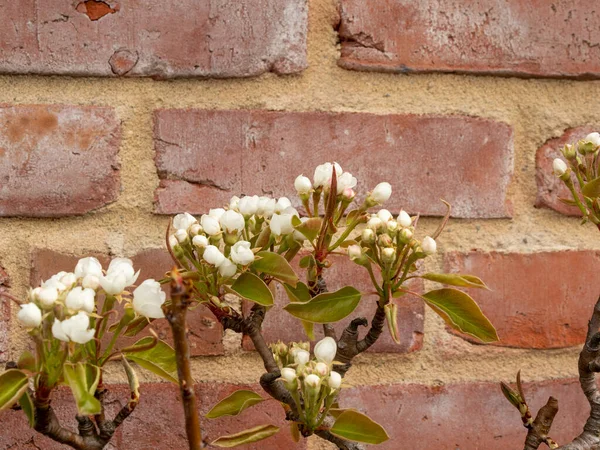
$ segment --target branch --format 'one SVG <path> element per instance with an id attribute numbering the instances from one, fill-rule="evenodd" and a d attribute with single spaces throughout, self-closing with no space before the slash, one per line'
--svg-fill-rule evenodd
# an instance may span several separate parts
<path id="1" fill-rule="evenodd" d="M 166 313 L 166 317 L 171 327 L 173 336 L 182 402 L 184 408 L 186 431 L 190 450 L 201 450 L 202 440 L 198 410 L 193 378 L 191 373 L 190 354 L 186 318 L 187 308 L 189 304 L 191 288 L 188 280 L 183 280 L 176 269 L 172 270 L 171 289 L 171 304 Z"/>

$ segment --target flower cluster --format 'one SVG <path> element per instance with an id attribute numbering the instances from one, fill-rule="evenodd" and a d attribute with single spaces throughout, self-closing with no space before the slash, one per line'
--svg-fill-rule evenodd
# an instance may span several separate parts
<path id="1" fill-rule="evenodd" d="M 553 160 L 553 173 L 563 181 L 571 193 L 573 199 L 560 199 L 569 205 L 578 206 L 585 220 L 589 220 L 600 226 L 600 164 L 598 156 L 600 152 L 600 133 L 594 132 L 589 134 L 583 139 L 574 144 L 567 144 L 560 150 L 567 162 L 559 158 Z"/>
<path id="2" fill-rule="evenodd" d="M 289 346 L 279 343 L 272 347 L 275 359 L 281 364 L 281 377 L 285 386 L 290 392 L 298 405 L 303 411 L 299 412 L 309 429 L 315 429 L 321 424 L 334 401 L 341 387 L 342 377 L 338 372 L 332 370 L 332 366 L 337 350 L 337 345 L 334 339 L 330 337 L 326 337 L 315 345 L 313 359 L 305 346 L 294 343 Z"/>
<path id="3" fill-rule="evenodd" d="M 103 294 L 108 298 L 127 299 L 128 304 L 139 315 L 151 318 L 164 317 L 161 307 L 165 300 L 165 294 L 160 288 L 160 284 L 152 279 L 146 280 L 132 292 L 130 301 L 125 288 L 134 284 L 140 273 L 134 271 L 132 261 L 126 258 L 116 258 L 111 261 L 105 272 L 100 262 L 95 257 L 88 257 L 79 260 L 73 272 L 59 272 L 30 291 L 27 304 L 22 304 L 17 316 L 21 324 L 33 331 L 38 331 L 44 320 L 52 320 L 51 331 L 53 337 L 61 341 L 85 344 L 95 337 L 96 329 L 91 327 L 90 317 L 97 317 L 97 302 L 99 295 Z"/>

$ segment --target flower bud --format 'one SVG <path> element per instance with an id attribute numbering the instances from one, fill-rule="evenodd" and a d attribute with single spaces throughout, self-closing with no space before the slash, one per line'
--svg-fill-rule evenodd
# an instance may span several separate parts
<path id="1" fill-rule="evenodd" d="M 263 217 L 270 218 L 274 214 L 276 205 L 276 200 L 272 198 L 264 196 L 260 196 L 259 199 L 258 206 L 256 214 Z"/>
<path id="2" fill-rule="evenodd" d="M 585 141 L 591 142 L 593 145 L 597 147 L 600 146 L 600 133 L 596 132 L 592 132 L 585 137 Z"/>
<path id="3" fill-rule="evenodd" d="M 297 212 L 294 214 L 283 213 L 281 214 L 273 214 L 270 221 L 270 227 L 271 231 L 274 236 L 279 236 L 289 234 L 294 232 L 294 228 L 292 224 L 292 219 L 293 215 L 298 215 Z M 289 208 L 285 211 L 293 210 L 293 208 Z"/>
<path id="4" fill-rule="evenodd" d="M 393 220 L 389 220 L 386 224 L 387 228 L 387 230 L 390 234 L 394 235 L 399 228 L 399 225 L 397 221 Z"/>
<path id="5" fill-rule="evenodd" d="M 352 261 L 353 260 L 363 257 L 362 256 L 363 254 L 362 249 L 359 245 L 350 245 L 347 250 L 348 251 L 348 255 Z"/>
<path id="6" fill-rule="evenodd" d="M 392 192 L 392 189 L 390 184 L 386 182 L 382 182 L 377 185 L 372 192 L 370 196 L 376 203 L 381 204 L 385 203 L 390 197 Z"/>
<path id="7" fill-rule="evenodd" d="M 202 233 L 203 230 L 200 224 L 196 223 L 194 223 L 189 229 L 189 233 L 193 236 L 195 236 L 201 233 Z"/>
<path id="8" fill-rule="evenodd" d="M 188 236 L 188 234 L 186 230 L 182 229 L 177 229 L 174 235 L 178 242 L 179 243 L 183 243 L 187 240 Z"/>
<path id="9" fill-rule="evenodd" d="M 378 239 L 378 245 L 381 247 L 389 247 L 393 246 L 393 242 L 392 238 L 388 235 L 386 234 L 382 234 L 384 235 L 380 235 Z"/>
<path id="10" fill-rule="evenodd" d="M 93 289 L 89 288 L 84 288 L 77 286 L 67 294 L 65 301 L 66 308 L 77 311 L 82 310 L 90 314 L 93 312 L 95 305 L 95 297 L 96 293 Z"/>
<path id="11" fill-rule="evenodd" d="M 375 216 L 374 216 L 369 219 L 369 220 L 366 225 L 366 227 L 376 232 L 377 231 L 383 228 L 383 223 L 379 217 Z"/>
<path id="12" fill-rule="evenodd" d="M 239 206 L 240 198 L 236 196 L 232 196 L 229 203 L 229 209 L 232 210 L 240 212 L 239 211 Z"/>
<path id="13" fill-rule="evenodd" d="M 398 216 L 397 220 L 400 225 L 405 228 L 411 226 L 412 222 L 412 220 L 410 216 L 406 211 L 402 210 L 401 210 Z"/>
<path id="14" fill-rule="evenodd" d="M 369 228 L 365 228 L 362 233 L 361 237 L 361 241 L 366 244 L 369 245 L 374 243 L 376 239 L 376 235 L 374 231 L 373 230 Z"/>
<path id="15" fill-rule="evenodd" d="M 192 240 L 193 245 L 199 248 L 204 248 L 208 246 L 209 242 L 207 237 L 203 235 L 196 235 Z"/>
<path id="16" fill-rule="evenodd" d="M 400 241 L 405 244 L 406 244 L 411 240 L 413 236 L 413 232 L 408 228 L 403 228 L 400 232 Z"/>
<path id="17" fill-rule="evenodd" d="M 224 278 L 230 278 L 236 274 L 237 270 L 237 265 L 232 262 L 229 259 L 225 258 L 225 260 L 218 266 L 219 274 Z"/>
<path id="18" fill-rule="evenodd" d="M 321 380 L 321 379 L 318 375 L 314 374 L 310 374 L 305 377 L 304 382 L 306 386 L 312 389 L 316 389 L 320 386 Z"/>
<path id="19" fill-rule="evenodd" d="M 218 235 L 221 231 L 221 227 L 218 219 L 209 215 L 202 215 L 201 218 L 201 225 L 203 229 L 207 235 L 212 236 Z M 215 210 L 210 210 L 213 211 Z"/>
<path id="20" fill-rule="evenodd" d="M 437 246 L 436 241 L 432 238 L 428 236 L 426 236 L 421 243 L 421 247 L 423 252 L 428 255 L 435 254 L 437 250 Z"/>
<path id="21" fill-rule="evenodd" d="M 37 294 L 37 298 L 41 305 L 48 308 L 52 307 L 58 298 L 58 290 L 53 287 L 41 287 Z"/>
<path id="22" fill-rule="evenodd" d="M 301 365 L 305 365 L 310 359 L 310 354 L 308 351 L 302 350 L 297 350 L 294 354 L 294 359 L 296 364 Z"/>
<path id="23" fill-rule="evenodd" d="M 385 223 L 389 221 L 393 217 L 389 210 L 385 209 L 382 209 L 378 211 L 376 215 L 381 221 Z"/>
<path id="24" fill-rule="evenodd" d="M 160 283 L 152 279 L 147 279 L 138 286 L 133 292 L 133 298 L 132 305 L 135 312 L 140 315 L 150 318 L 161 318 L 165 317 L 161 306 L 165 303 L 166 297 L 166 293 L 161 288 Z"/>
<path id="25" fill-rule="evenodd" d="M 312 184 L 309 178 L 304 176 L 301 174 L 295 179 L 294 186 L 296 190 L 299 195 L 308 194 L 311 192 L 312 188 Z"/>
<path id="26" fill-rule="evenodd" d="M 565 158 L 569 160 L 575 159 L 577 155 L 577 152 L 575 146 L 571 144 L 566 144 L 561 150 Z"/>
<path id="27" fill-rule="evenodd" d="M 335 357 L 337 350 L 337 346 L 336 342 L 333 338 L 329 337 L 325 337 L 315 345 L 314 352 L 316 359 L 327 364 L 331 364 Z"/>
<path id="28" fill-rule="evenodd" d="M 39 307 L 33 303 L 28 303 L 26 304 L 21 304 L 21 308 L 17 314 L 17 318 L 22 325 L 28 328 L 34 328 L 40 325 L 42 321 L 42 313 Z"/>
<path id="29" fill-rule="evenodd" d="M 314 369 L 315 373 L 321 377 L 324 377 L 328 375 L 329 371 L 329 366 L 323 362 L 319 362 L 315 365 Z"/>
<path id="30" fill-rule="evenodd" d="M 237 241 L 231 248 L 230 258 L 234 263 L 242 265 L 247 265 L 253 262 L 255 258 L 254 254 L 250 248 L 251 245 L 250 242 L 244 241 Z"/>
<path id="31" fill-rule="evenodd" d="M 336 175 L 339 177 L 343 172 L 341 166 L 337 163 L 332 164 L 329 162 L 323 164 L 316 167 L 313 180 L 314 182 L 314 188 L 324 187 L 326 189 L 330 186 L 331 182 L 331 178 L 333 173 L 333 168 L 335 165 Z"/>
<path id="32" fill-rule="evenodd" d="M 387 264 L 390 264 L 394 262 L 396 257 L 396 253 L 395 249 L 391 247 L 386 247 L 388 248 L 383 248 L 381 251 L 381 257 L 383 262 Z"/>
<path id="33" fill-rule="evenodd" d="M 217 267 L 218 267 L 224 262 L 226 258 L 216 246 L 212 245 L 208 245 L 205 250 L 203 255 L 203 259 L 208 263 Z"/>
<path id="34" fill-rule="evenodd" d="M 176 235 L 170 235 L 169 238 L 169 245 L 172 249 L 179 245 L 179 242 L 175 236 Z"/>
<path id="35" fill-rule="evenodd" d="M 561 159 L 560 158 L 556 158 L 553 162 L 553 171 L 555 175 L 560 177 L 561 176 L 567 172 L 568 167 L 566 163 Z"/>
<path id="36" fill-rule="evenodd" d="M 277 201 L 275 205 L 274 212 L 277 213 L 281 213 L 288 208 L 292 206 L 291 201 L 286 197 L 282 197 L 277 200 Z"/>
<path id="37" fill-rule="evenodd" d="M 186 212 L 181 214 L 177 214 L 173 219 L 172 224 L 174 229 L 187 231 L 193 224 L 197 223 L 197 220 L 189 213 Z"/>
<path id="38" fill-rule="evenodd" d="M 85 288 L 89 288 L 95 290 L 97 290 L 100 286 L 100 278 L 97 277 L 93 275 L 86 275 L 82 280 L 82 286 L 85 290 Z"/>
<path id="39" fill-rule="evenodd" d="M 281 377 L 284 381 L 284 383 L 289 390 L 292 390 L 297 388 L 297 377 L 296 370 L 292 368 L 286 367 L 281 369 Z"/>
<path id="40" fill-rule="evenodd" d="M 72 273 L 67 273 L 61 277 L 60 280 L 61 283 L 68 288 L 72 287 L 77 281 L 77 277 Z"/>
<path id="41" fill-rule="evenodd" d="M 214 209 L 209 209 L 209 211 L 208 216 L 212 217 L 218 220 L 220 220 L 220 219 L 225 212 L 225 209 L 223 208 L 212 208 Z"/>
<path id="42" fill-rule="evenodd" d="M 329 374 L 328 384 L 331 389 L 338 389 L 341 387 L 342 379 L 341 375 L 337 372 L 333 371 Z"/>
<path id="43" fill-rule="evenodd" d="M 345 188 L 342 193 L 343 200 L 348 203 L 352 201 L 355 197 L 356 195 L 355 191 L 351 188 Z"/>
<path id="44" fill-rule="evenodd" d="M 256 196 L 246 196 L 240 199 L 238 205 L 239 212 L 245 216 L 249 216 L 257 213 L 259 201 L 259 197 L 255 195 Z"/>
<path id="45" fill-rule="evenodd" d="M 339 195 L 343 193 L 347 189 L 351 189 L 357 185 L 357 179 L 348 172 L 342 173 L 337 172 L 337 194 Z"/>
<path id="46" fill-rule="evenodd" d="M 77 278 L 82 278 L 89 274 L 99 277 L 103 275 L 101 263 L 94 257 L 87 257 L 79 260 L 75 268 L 74 273 Z"/>
<path id="47" fill-rule="evenodd" d="M 243 230 L 245 226 L 245 221 L 243 215 L 237 212 L 232 210 L 228 210 L 219 218 L 219 222 L 223 230 L 227 233 L 235 233 L 239 232 Z"/>

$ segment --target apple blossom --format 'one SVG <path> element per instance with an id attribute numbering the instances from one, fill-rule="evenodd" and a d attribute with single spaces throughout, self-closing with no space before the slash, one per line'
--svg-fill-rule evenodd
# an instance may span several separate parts
<path id="1" fill-rule="evenodd" d="M 328 384 L 331 389 L 338 389 L 341 387 L 342 379 L 341 375 L 337 372 L 333 371 L 329 374 Z"/>
<path id="2" fill-rule="evenodd" d="M 335 165 L 336 174 L 338 177 L 343 174 L 341 166 L 337 163 L 332 164 L 328 162 L 321 165 L 317 166 L 314 173 L 313 182 L 315 189 L 323 186 L 326 188 L 330 185 L 331 181 L 332 174 L 333 168 Z"/>
<path id="3" fill-rule="evenodd" d="M 194 236 L 199 234 L 202 233 L 203 230 L 200 224 L 198 223 L 194 223 L 189 229 L 189 231 L 190 235 Z"/>
<path id="4" fill-rule="evenodd" d="M 213 236 L 218 235 L 221 231 L 221 227 L 218 219 L 212 216 L 208 215 L 201 215 L 201 225 L 206 234 Z"/>
<path id="5" fill-rule="evenodd" d="M 301 195 L 309 194 L 312 190 L 313 187 L 311 182 L 309 178 L 303 175 L 300 175 L 295 179 L 294 186 L 298 194 Z"/>
<path id="6" fill-rule="evenodd" d="M 65 273 L 60 279 L 61 283 L 68 288 L 72 287 L 77 281 L 77 278 L 74 273 Z"/>
<path id="7" fill-rule="evenodd" d="M 174 229 L 187 231 L 193 224 L 197 224 L 197 219 L 190 214 L 186 212 L 185 213 L 177 214 L 173 219 L 172 224 Z"/>
<path id="8" fill-rule="evenodd" d="M 276 200 L 270 197 L 260 196 L 257 209 L 256 214 L 267 218 L 271 217 L 275 211 L 276 205 Z"/>
<path id="9" fill-rule="evenodd" d="M 103 274 L 101 265 L 97 258 L 93 257 L 87 257 L 79 260 L 75 268 L 74 273 L 77 278 L 82 278 L 88 275 L 93 275 L 100 278 Z"/>
<path id="10" fill-rule="evenodd" d="M 231 248 L 230 258 L 234 263 L 242 265 L 247 265 L 254 261 L 255 257 L 254 254 L 250 248 L 251 245 L 250 242 L 244 241 L 243 240 L 235 243 Z"/>
<path id="11" fill-rule="evenodd" d="M 55 338 L 67 342 L 72 341 L 83 345 L 93 339 L 95 333 L 95 329 L 88 329 L 90 323 L 88 315 L 85 312 L 81 311 L 77 314 L 67 319 L 62 321 L 55 319 L 52 328 L 52 333 Z"/>
<path id="12" fill-rule="evenodd" d="M 216 246 L 212 245 L 208 245 L 205 250 L 203 255 L 203 259 L 208 263 L 217 267 L 218 267 L 224 262 L 226 258 Z"/>
<path id="13" fill-rule="evenodd" d="M 325 337 L 315 345 L 314 352 L 316 359 L 331 365 L 335 357 L 337 350 L 337 346 L 336 342 L 333 338 L 329 337 Z"/>
<path id="14" fill-rule="evenodd" d="M 65 302 L 65 304 L 69 309 L 78 311 L 79 310 L 83 310 L 88 313 L 92 313 L 94 309 L 95 305 L 95 291 L 90 288 L 84 288 L 76 286 L 68 293 Z"/>
<path id="15" fill-rule="evenodd" d="M 371 194 L 371 198 L 377 203 L 382 204 L 386 202 L 390 198 L 392 191 L 391 185 L 386 182 L 382 182 L 377 185 L 373 190 Z"/>
<path id="16" fill-rule="evenodd" d="M 245 228 L 245 223 L 244 216 L 238 212 L 232 210 L 228 210 L 220 217 L 219 222 L 223 230 L 228 233 L 235 233 L 240 231 Z"/>
<path id="17" fill-rule="evenodd" d="M 436 241 L 432 238 L 428 236 L 426 236 L 423 240 L 421 244 L 422 249 L 424 253 L 428 255 L 435 254 L 437 250 L 437 246 Z"/>
<path id="18" fill-rule="evenodd" d="M 553 162 L 553 171 L 556 176 L 561 176 L 567 172 L 568 168 L 567 164 L 561 159 L 560 158 L 556 158 Z"/>
<path id="19" fill-rule="evenodd" d="M 156 319 L 165 317 L 161 307 L 165 303 L 166 295 L 159 283 L 153 279 L 147 279 L 140 284 L 133 292 L 133 298 L 132 305 L 135 312 L 143 316 Z"/>
<path id="20" fill-rule="evenodd" d="M 39 307 L 33 303 L 28 303 L 26 304 L 21 304 L 21 308 L 17 314 L 17 318 L 24 327 L 30 328 L 34 328 L 40 325 L 42 321 L 42 313 Z"/>

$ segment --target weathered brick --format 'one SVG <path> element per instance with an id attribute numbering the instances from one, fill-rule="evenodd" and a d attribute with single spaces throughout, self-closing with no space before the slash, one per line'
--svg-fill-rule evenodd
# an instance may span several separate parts
<path id="1" fill-rule="evenodd" d="M 566 215 L 575 216 L 581 216 L 580 210 L 575 206 L 567 205 L 559 200 L 560 198 L 567 199 L 572 199 L 572 195 L 566 186 L 553 172 L 553 159 L 558 158 L 565 159 L 559 150 L 567 144 L 573 144 L 582 139 L 590 133 L 598 129 L 592 126 L 583 126 L 581 127 L 567 129 L 560 137 L 548 140 L 544 145 L 537 150 L 536 157 L 536 178 L 538 191 L 536 201 L 536 207 L 547 207 Z"/>
<path id="2" fill-rule="evenodd" d="M 157 0 L 138 1 L 132 0 L 85 0 L 66 2 L 59 0 L 48 0 L 41 4 L 34 0 L 23 0 L 18 2 L 1 2 L 0 7 L 0 73 L 23 74 L 54 74 L 84 76 L 148 76 L 160 78 L 191 77 L 241 77 L 258 75 L 270 71 L 283 74 L 301 72 L 306 66 L 307 0 L 250 0 L 242 2 L 228 1 L 189 0 L 165 2 Z"/>
<path id="3" fill-rule="evenodd" d="M 7 360 L 10 338 L 9 334 L 10 330 L 11 316 L 11 302 L 7 299 L 0 296 L 0 364 L 5 363 Z M 10 281 L 7 272 L 0 265 L 0 294 L 10 286 Z"/>
<path id="4" fill-rule="evenodd" d="M 523 428 L 518 411 L 505 399 L 500 390 L 499 383 L 466 383 L 432 387 L 416 385 L 363 386 L 342 391 L 340 402 L 341 407 L 353 407 L 367 414 L 385 428 L 392 439 L 376 448 L 383 450 L 395 450 L 408 447 L 412 450 L 499 450 L 523 448 L 527 431 Z M 551 395 L 559 400 L 559 411 L 554 421 L 551 436 L 560 443 L 566 443 L 581 432 L 589 411 L 588 403 L 576 380 L 554 380 L 524 386 L 526 397 L 535 414 Z"/>
<path id="5" fill-rule="evenodd" d="M 600 77 L 600 32 L 592 12 L 597 5 L 595 0 L 569 0 L 557 3 L 539 1 L 507 0 L 499 4 L 493 0 L 483 0 L 475 3 L 467 0 L 428 0 L 416 2 L 409 0 L 391 0 L 375 3 L 356 0 L 342 0 L 339 33 L 342 45 L 340 66 L 350 69 L 400 73 L 415 72 L 449 72 L 519 76 L 596 78 Z"/>
<path id="6" fill-rule="evenodd" d="M 211 355 L 218 355 L 223 354 L 222 335 L 222 328 L 205 306 L 199 306 L 188 314 L 190 348 L 192 356 Z M 73 271 L 79 256 L 64 254 L 44 249 L 39 249 L 34 251 L 32 258 L 32 266 L 31 281 L 32 285 L 38 285 L 40 281 L 48 278 L 52 275 L 62 270 Z M 139 281 L 149 278 L 159 279 L 163 278 L 165 273 L 173 267 L 168 251 L 161 249 L 150 249 L 141 252 L 131 258 L 136 269 L 141 269 Z M 172 344 L 171 331 L 169 324 L 164 320 L 160 319 L 152 322 L 152 327 L 157 333 L 160 338 Z M 130 345 L 149 333 L 145 331 L 133 338 L 122 337 L 117 342 L 117 348 Z M 110 260 L 107 256 L 92 255 L 99 258 L 105 268 Z M 103 342 L 110 340 L 108 335 L 104 337 Z M 168 296 L 168 287 L 164 286 Z M 119 305 L 115 305 L 115 309 L 120 309 Z"/>
<path id="7" fill-rule="evenodd" d="M 56 217 L 82 214 L 101 207 L 116 200 L 119 190 L 119 167 L 117 157 L 120 140 L 120 124 L 112 108 L 94 107 L 43 105 L 14 106 L 0 105 L 0 216 Z M 5 18 L 0 11 L 0 21 Z"/>
<path id="8" fill-rule="evenodd" d="M 183 410 L 179 400 L 178 386 L 170 384 L 146 384 L 142 386 L 140 405 L 134 413 L 135 419 L 124 422 L 119 448 L 135 450 L 187 448 L 185 433 Z M 244 446 L 247 450 L 305 449 L 307 443 L 303 440 L 297 444 L 293 442 L 288 425 L 285 421 L 285 414 L 278 402 L 268 401 L 257 405 L 237 416 L 209 420 L 202 418 L 217 402 L 239 389 L 250 389 L 268 398 L 259 385 L 238 385 L 208 382 L 196 384 L 196 390 L 200 406 L 203 441 L 210 443 L 220 436 L 234 433 L 263 424 L 271 424 L 281 427 L 280 432 L 274 436 L 262 441 Z"/>
<path id="9" fill-rule="evenodd" d="M 481 277 L 492 291 L 468 290 L 497 329 L 500 341 L 493 345 L 524 348 L 557 348 L 582 345 L 587 331 L 587 324 L 600 291 L 600 281 L 596 275 L 600 262 L 600 252 L 588 251 L 563 251 L 526 254 L 517 253 L 477 252 L 467 253 L 452 252 L 444 256 L 447 271 L 473 274 Z"/>
<path id="10" fill-rule="evenodd" d="M 156 212 L 166 214 L 181 212 L 184 205 L 189 212 L 201 213 L 228 200 L 232 195 L 265 193 L 296 197 L 293 184 L 295 178 L 300 172 L 312 176 L 315 167 L 322 162 L 336 160 L 359 179 L 359 190 L 365 192 L 384 179 L 392 183 L 394 194 L 386 206 L 395 212 L 401 208 L 427 215 L 441 215 L 446 211 L 439 196 L 453 204 L 453 216 L 469 218 L 509 217 L 512 213 L 507 198 L 507 187 L 513 171 L 513 131 L 507 124 L 486 119 L 455 116 L 381 115 L 358 113 L 301 113 L 254 111 L 160 110 L 155 113 L 156 164 L 162 183 L 156 193 Z"/>
<path id="11" fill-rule="evenodd" d="M 423 312 L 424 306 L 422 301 L 408 296 L 396 301 L 399 307 L 398 320 L 400 335 L 400 344 L 396 344 L 391 337 L 387 325 L 378 341 L 367 351 L 383 353 L 405 353 L 419 350 L 422 346 L 423 330 Z M 308 340 L 301 323 L 282 308 L 290 302 L 283 288 L 278 285 L 277 290 L 276 304 L 268 313 L 263 323 L 263 335 L 269 344 L 280 340 L 285 343 Z M 330 256 L 330 260 L 334 264 L 324 272 L 329 291 L 334 291 L 350 284 L 363 292 L 369 292 L 374 290 L 368 274 L 366 270 L 344 257 Z M 357 309 L 347 318 L 334 324 L 339 338 L 345 326 L 355 317 L 366 317 L 370 323 L 376 308 L 376 296 L 363 296 Z M 247 351 L 254 348 L 250 339 L 245 335 L 243 342 L 243 346 Z M 322 326 L 315 325 L 315 339 L 323 338 Z M 293 263 L 295 269 L 298 274 L 305 274 L 305 270 L 298 268 L 298 257 Z M 367 332 L 368 327 L 360 328 L 359 335 L 362 339 Z M 416 291 L 422 291 L 422 282 L 412 288 Z M 248 312 L 251 304 L 246 304 L 245 308 Z"/>

